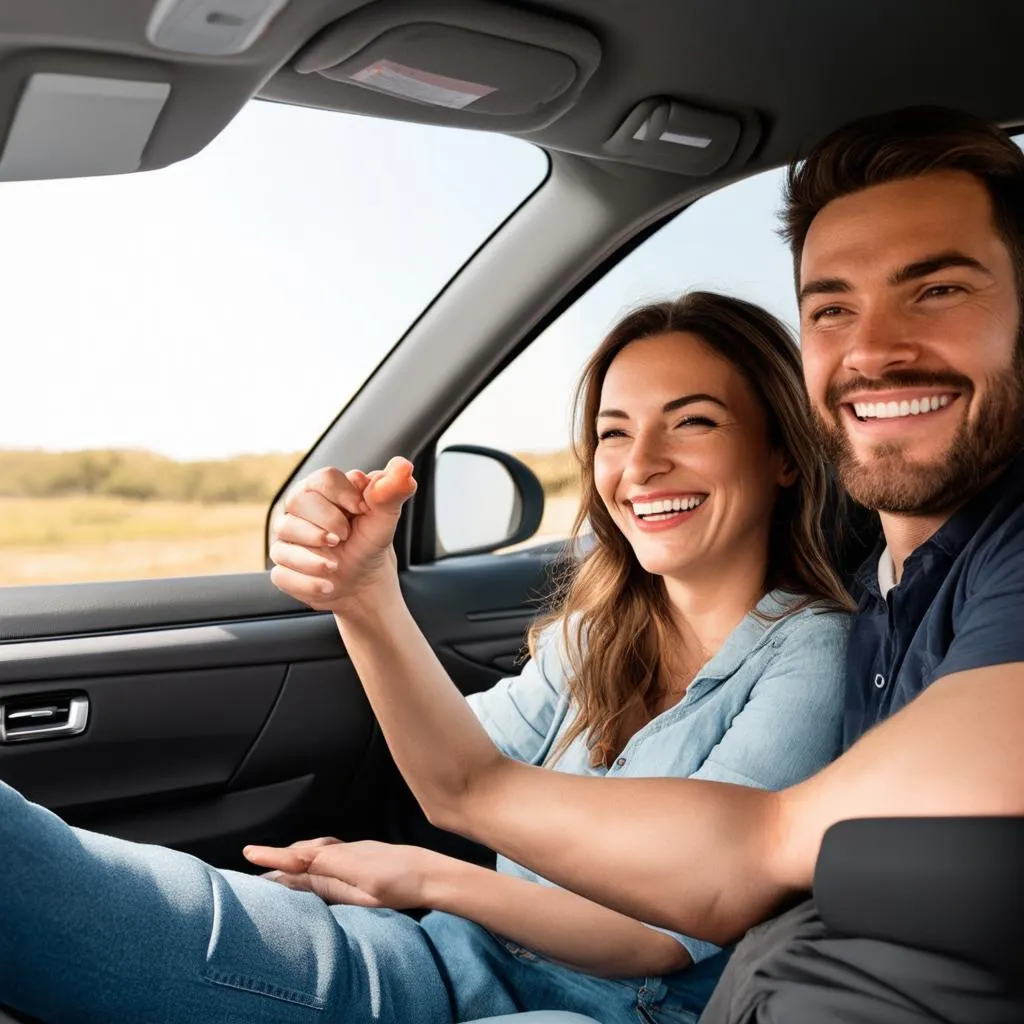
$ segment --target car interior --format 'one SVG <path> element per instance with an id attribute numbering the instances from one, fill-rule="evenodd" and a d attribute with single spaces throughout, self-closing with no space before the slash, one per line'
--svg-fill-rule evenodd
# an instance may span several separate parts
<path id="1" fill-rule="evenodd" d="M 541 609 L 564 545 L 557 541 L 530 544 L 545 502 L 534 473 L 506 453 L 468 444 L 438 457 L 437 442 L 454 418 L 558 316 L 671 217 L 703 196 L 797 157 L 834 127 L 871 112 L 928 102 L 965 108 L 1013 131 L 1024 126 L 1020 63 L 1024 7 L 1013 2 L 901 4 L 663 0 L 147 0 L 7 0 L 0 9 L 0 182 L 131 174 L 189 161 L 253 102 L 509 135 L 541 149 L 549 163 L 545 178 L 467 261 L 316 439 L 268 512 L 268 525 L 290 483 L 323 466 L 382 466 L 396 453 L 412 458 L 421 487 L 403 517 L 396 545 L 405 595 L 419 625 L 460 690 L 474 693 L 515 670 L 527 627 Z M 280 594 L 263 573 L 0 588 L 0 778 L 77 826 L 188 851 L 220 867 L 244 869 L 243 843 L 282 844 L 314 834 L 415 843 L 488 864 L 491 852 L 429 826 L 399 777 L 329 616 L 315 613 Z M 1024 955 L 1017 932 L 993 930 L 991 907 L 1024 909 L 1011 837 L 999 822 L 851 823 L 830 835 L 818 869 L 824 909 L 851 934 L 888 937 L 978 960 Z M 444 462 L 455 457 L 490 461 L 512 481 L 510 504 L 495 534 L 455 553 L 438 529 Z M 898 844 L 925 857 L 945 851 L 932 875 L 907 878 L 877 854 Z M 849 571 L 871 542 L 871 523 L 849 520 L 834 538 Z M 41 707 L 55 709 L 43 727 L 22 714 Z M 59 245 L 60 224 L 46 225 Z"/>

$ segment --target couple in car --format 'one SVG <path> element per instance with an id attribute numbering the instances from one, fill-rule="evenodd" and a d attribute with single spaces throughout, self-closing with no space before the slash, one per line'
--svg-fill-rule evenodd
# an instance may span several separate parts
<path id="1" fill-rule="evenodd" d="M 830 932 L 808 895 L 824 833 L 839 820 L 878 817 L 1024 815 L 1024 156 L 1004 133 L 967 114 L 929 108 L 872 117 L 835 132 L 790 172 L 783 215 L 799 288 L 801 350 L 772 316 L 743 301 L 700 292 L 631 312 L 599 346 L 579 385 L 576 446 L 584 485 L 577 529 L 588 523 L 596 541 L 565 581 L 552 617 L 534 627 L 523 673 L 467 700 L 454 687 L 403 603 L 392 545 L 401 507 L 416 490 L 409 463 L 396 458 L 382 472 L 315 473 L 289 498 L 272 547 L 275 584 L 315 608 L 331 611 L 399 767 L 431 821 L 498 850 L 497 872 L 417 848 L 323 839 L 245 851 L 267 876 L 217 871 L 186 855 L 75 830 L 0 783 L 0 1002 L 45 1022 L 463 1021 L 524 1010 L 573 1010 L 609 1024 L 630 1020 L 714 1024 L 944 1021 L 980 1024 L 1019 1020 L 1020 1006 L 1001 974 L 941 954 Z M 852 499 L 879 513 L 884 539 L 847 588 L 829 559 L 826 456 Z"/>

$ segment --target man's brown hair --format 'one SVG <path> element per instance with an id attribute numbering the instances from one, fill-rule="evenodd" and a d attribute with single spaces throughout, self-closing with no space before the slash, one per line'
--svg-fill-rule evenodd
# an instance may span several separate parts
<path id="1" fill-rule="evenodd" d="M 845 125 L 814 146 L 807 158 L 790 166 L 784 196 L 782 236 L 791 247 L 798 285 L 802 252 L 810 224 L 829 202 L 869 187 L 947 169 L 971 173 L 986 186 L 992 202 L 996 228 L 1007 245 L 1015 268 L 1019 293 L 1024 294 L 1024 153 L 1002 130 L 967 112 L 941 107 L 913 107 L 870 116 Z"/>

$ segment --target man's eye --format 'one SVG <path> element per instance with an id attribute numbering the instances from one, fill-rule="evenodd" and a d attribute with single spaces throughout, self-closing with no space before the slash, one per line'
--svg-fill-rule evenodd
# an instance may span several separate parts
<path id="1" fill-rule="evenodd" d="M 945 284 L 947 285 L 935 285 L 927 287 L 922 294 L 921 298 L 942 298 L 961 293 L 965 290 L 961 286 Z"/>
<path id="2" fill-rule="evenodd" d="M 844 312 L 844 308 L 836 305 L 827 306 L 815 311 L 811 317 L 812 321 L 817 322 L 823 319 L 830 319 L 836 317 Z"/>

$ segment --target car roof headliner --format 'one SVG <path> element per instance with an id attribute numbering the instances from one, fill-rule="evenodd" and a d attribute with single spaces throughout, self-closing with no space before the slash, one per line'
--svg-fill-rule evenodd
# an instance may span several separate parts
<path id="1" fill-rule="evenodd" d="M 1024 4 L 1002 0 L 966 6 L 961 0 L 932 0 L 926 5 L 867 0 L 852 4 L 824 4 L 819 0 L 715 0 L 560 0 L 542 5 L 504 4 L 553 15 L 587 28 L 600 40 L 603 59 L 573 107 L 553 123 L 521 136 L 551 151 L 567 151 L 604 163 L 609 159 L 601 147 L 636 103 L 652 96 L 673 96 L 700 106 L 754 116 L 761 128 L 761 144 L 744 167 L 729 166 L 701 181 L 702 191 L 727 178 L 788 161 L 835 126 L 862 114 L 905 105 L 931 103 L 963 107 L 1009 127 L 1024 122 L 1024 97 L 1020 83 L 1020 39 L 1024 37 Z M 0 130 L 13 115 L 24 74 L 36 54 L 99 55 L 107 61 L 156 60 L 172 79 L 172 99 L 147 151 L 143 167 L 161 166 L 192 155 L 216 136 L 251 96 L 375 116 L 397 116 L 389 97 L 295 72 L 290 65 L 295 53 L 325 26 L 365 4 L 351 0 L 292 0 L 252 48 L 232 58 L 189 58 L 155 49 L 145 38 L 145 27 L 153 5 L 135 0 L 49 0 L 8 0 L 0 17 Z M 457 112 L 403 103 L 401 116 L 427 123 L 458 123 Z"/>

